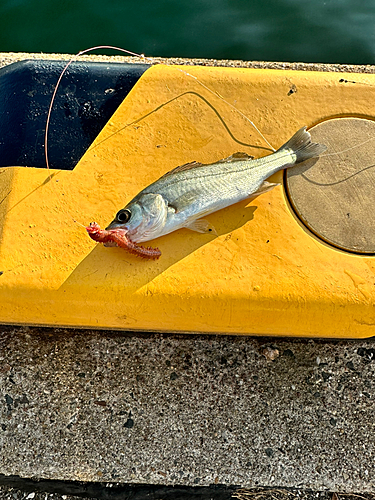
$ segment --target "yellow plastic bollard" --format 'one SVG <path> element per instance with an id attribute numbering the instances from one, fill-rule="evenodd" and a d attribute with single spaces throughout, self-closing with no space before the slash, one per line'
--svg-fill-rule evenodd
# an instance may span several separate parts
<path id="1" fill-rule="evenodd" d="M 342 119 L 364 119 L 371 123 L 375 116 L 375 75 L 197 67 L 171 67 L 159 65 L 146 71 L 73 171 L 50 171 L 17 167 L 0 169 L 0 289 L 0 321 L 4 323 L 56 325 L 134 330 L 332 337 L 367 337 L 375 334 L 375 250 L 364 253 L 339 248 L 339 244 L 324 237 L 299 214 L 298 201 L 294 207 L 291 169 L 285 181 L 281 172 L 269 179 L 283 184 L 249 202 L 242 202 L 209 216 L 219 235 L 204 235 L 183 229 L 149 243 L 162 249 L 162 257 L 156 261 L 142 260 L 119 248 L 106 248 L 91 241 L 82 226 L 94 221 L 105 227 L 126 203 L 143 188 L 174 167 L 194 160 L 208 164 L 240 150 L 259 158 L 270 153 L 269 148 L 247 120 L 204 86 L 209 87 L 251 119 L 276 150 L 302 126 L 317 127 L 323 122 L 329 125 L 323 137 Z M 370 188 L 356 198 L 375 197 Z M 335 144 L 328 144 L 328 154 L 335 149 Z M 362 148 L 373 147 L 370 139 Z M 356 156 L 358 149 L 346 154 Z"/>

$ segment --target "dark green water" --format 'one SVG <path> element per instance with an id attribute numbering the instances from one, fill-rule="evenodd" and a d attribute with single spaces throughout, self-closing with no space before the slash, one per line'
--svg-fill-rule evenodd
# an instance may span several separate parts
<path id="1" fill-rule="evenodd" d="M 0 0 L 0 51 L 53 52 L 75 53 L 88 47 L 100 44 L 115 45 L 151 56 L 176 56 L 206 58 L 219 58 L 254 60 L 318 62 L 375 64 L 375 0 L 188 0 L 184 1 L 158 0 Z"/>

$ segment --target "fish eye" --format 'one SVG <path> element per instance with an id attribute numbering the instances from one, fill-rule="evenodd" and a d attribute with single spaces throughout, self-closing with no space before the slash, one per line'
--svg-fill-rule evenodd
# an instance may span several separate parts
<path id="1" fill-rule="evenodd" d="M 118 212 L 116 216 L 116 220 L 121 223 L 125 223 L 129 221 L 131 214 L 131 212 L 127 209 L 123 209 Z"/>

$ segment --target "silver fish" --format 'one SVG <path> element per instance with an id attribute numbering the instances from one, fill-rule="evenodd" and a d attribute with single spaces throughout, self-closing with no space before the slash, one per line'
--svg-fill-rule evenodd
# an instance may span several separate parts
<path id="1" fill-rule="evenodd" d="M 167 234 L 181 228 L 187 228 L 202 233 L 215 232 L 213 226 L 202 217 L 241 201 L 268 191 L 278 184 L 267 183 L 267 178 L 278 171 L 319 155 L 327 149 L 324 145 L 313 143 L 310 135 L 305 126 L 299 131 L 275 153 L 255 160 L 244 153 L 238 153 L 212 164 L 190 163 L 180 166 L 165 174 L 161 178 L 144 189 L 123 208 L 117 214 L 106 230 L 123 230 L 126 237 L 135 243 L 144 242 Z"/>

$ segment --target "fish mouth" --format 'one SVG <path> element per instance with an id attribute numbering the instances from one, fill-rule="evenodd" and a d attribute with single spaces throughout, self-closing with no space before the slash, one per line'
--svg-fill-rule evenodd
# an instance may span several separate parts
<path id="1" fill-rule="evenodd" d="M 115 220 L 114 220 L 104 229 L 107 230 L 124 230 L 128 231 L 129 229 L 127 225 L 123 223 L 118 222 Z"/>
<path id="2" fill-rule="evenodd" d="M 106 247 L 114 247 L 119 246 L 118 239 L 120 238 L 124 246 L 125 245 L 129 242 L 128 230 L 129 232 L 128 228 L 121 227 L 117 226 L 113 226 L 109 225 L 105 230 L 106 232 L 107 230 L 109 234 L 115 235 L 115 239 L 110 239 L 102 244 Z"/>

